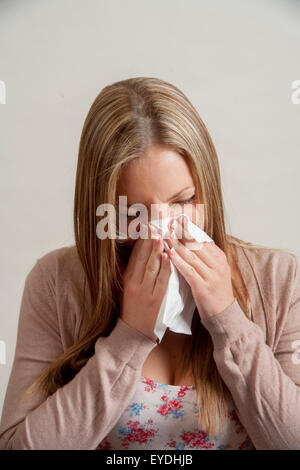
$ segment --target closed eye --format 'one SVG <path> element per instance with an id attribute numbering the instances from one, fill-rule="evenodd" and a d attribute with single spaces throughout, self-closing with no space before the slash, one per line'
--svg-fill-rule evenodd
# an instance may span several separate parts
<path id="1" fill-rule="evenodd" d="M 195 193 L 191 198 L 181 201 L 177 202 L 177 204 L 185 204 L 191 202 L 195 200 Z"/>
<path id="2" fill-rule="evenodd" d="M 182 204 L 180 205 L 186 204 L 190 202 L 196 201 L 195 200 L 195 193 L 194 195 L 190 197 L 191 198 L 185 200 L 179 201 L 173 204 Z M 137 215 L 128 215 L 124 214 L 124 216 L 130 218 L 137 217 Z"/>

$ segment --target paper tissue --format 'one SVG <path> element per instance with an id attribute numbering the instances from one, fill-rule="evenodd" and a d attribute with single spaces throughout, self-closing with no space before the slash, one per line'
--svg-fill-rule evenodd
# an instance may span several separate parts
<path id="1" fill-rule="evenodd" d="M 191 335 L 191 325 L 194 311 L 196 307 L 192 294 L 190 286 L 182 275 L 174 265 L 171 260 L 171 273 L 167 290 L 164 298 L 155 324 L 154 333 L 158 338 L 160 343 L 167 328 L 174 332 Z M 207 234 L 191 221 L 191 219 L 185 214 L 188 223 L 187 228 L 189 234 L 198 242 L 214 242 Z M 175 237 L 176 235 L 176 225 L 181 214 L 176 217 L 171 217 L 163 219 L 151 220 L 151 224 L 156 227 L 163 237 L 169 232 L 168 225 L 171 219 L 174 219 Z M 192 250 L 194 249 L 188 242 L 187 247 Z M 167 242 L 164 241 L 166 248 L 168 247 Z M 182 227 L 178 233 L 182 233 Z"/>

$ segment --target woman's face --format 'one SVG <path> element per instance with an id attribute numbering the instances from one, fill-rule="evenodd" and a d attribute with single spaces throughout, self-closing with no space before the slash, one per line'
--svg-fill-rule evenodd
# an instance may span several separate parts
<path id="1" fill-rule="evenodd" d="M 124 170 L 119 181 L 117 196 L 127 196 L 127 209 L 133 204 L 143 204 L 147 210 L 147 214 L 146 221 L 150 222 L 156 219 L 177 216 L 183 213 L 188 215 L 194 224 L 198 225 L 202 230 L 204 226 L 203 211 L 203 206 L 195 198 L 195 186 L 191 172 L 184 158 L 170 147 L 155 144 L 142 157 L 130 163 L 128 167 Z M 138 217 L 138 213 L 132 216 L 126 214 L 126 207 L 120 205 L 119 213 L 120 217 L 124 217 L 123 223 L 127 224 L 127 234 L 130 223 Z M 130 247 L 136 241 L 131 239 L 127 241 Z"/>

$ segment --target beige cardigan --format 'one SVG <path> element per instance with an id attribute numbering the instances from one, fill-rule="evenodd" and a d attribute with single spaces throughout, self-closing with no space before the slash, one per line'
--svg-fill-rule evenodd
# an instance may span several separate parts
<path id="1" fill-rule="evenodd" d="M 116 423 L 134 394 L 144 361 L 150 352 L 157 344 L 119 318 L 109 337 L 99 337 L 95 344 L 95 353 L 71 381 L 45 400 L 38 395 L 23 402 L 19 401 L 21 394 L 40 374 L 43 370 L 67 349 L 78 337 L 80 314 L 80 293 L 83 288 L 83 273 L 75 246 L 53 250 L 37 260 L 26 278 L 20 311 L 14 360 L 6 392 L 0 425 L 0 449 L 95 449 Z M 285 251 L 252 250 L 238 247 L 239 264 L 250 294 L 253 319 L 249 321 L 236 301 L 216 316 L 206 318 L 201 321 L 212 337 L 214 348 L 213 356 L 220 374 L 231 392 L 239 419 L 247 431 L 256 449 L 300 449 L 300 387 L 300 324 L 300 272 L 297 257 Z"/>

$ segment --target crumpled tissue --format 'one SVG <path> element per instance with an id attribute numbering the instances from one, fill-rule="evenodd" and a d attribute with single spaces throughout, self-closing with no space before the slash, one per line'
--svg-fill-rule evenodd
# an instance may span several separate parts
<path id="1" fill-rule="evenodd" d="M 170 260 L 171 270 L 171 274 L 169 280 L 168 287 L 160 308 L 157 318 L 154 330 L 154 334 L 158 337 L 160 343 L 167 328 L 174 332 L 191 335 L 191 324 L 196 305 L 193 298 L 190 286 L 183 276 Z M 198 242 L 214 242 L 206 233 L 191 221 L 190 217 L 184 214 L 188 222 L 187 229 L 189 234 Z M 151 224 L 155 226 L 163 237 L 169 232 L 168 225 L 171 219 L 174 219 L 174 225 L 175 237 L 179 231 L 175 229 L 179 222 L 177 220 L 181 215 L 175 217 L 169 217 L 163 219 L 151 220 Z M 193 249 L 189 241 L 186 246 L 191 250 Z M 168 243 L 164 241 L 165 247 L 168 248 Z M 180 234 L 182 233 L 182 229 L 180 225 Z"/>

